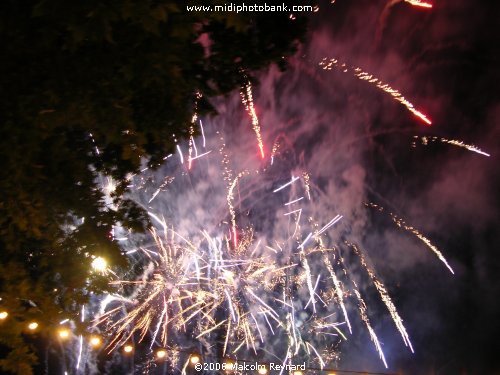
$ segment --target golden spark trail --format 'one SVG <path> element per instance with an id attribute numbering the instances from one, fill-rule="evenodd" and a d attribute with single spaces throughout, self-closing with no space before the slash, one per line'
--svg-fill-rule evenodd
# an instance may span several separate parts
<path id="1" fill-rule="evenodd" d="M 262 159 L 265 157 L 264 151 L 264 147 L 260 129 L 259 121 L 256 113 L 253 100 L 252 87 L 251 83 L 249 81 L 246 86 L 242 90 L 240 93 L 241 97 L 241 101 L 250 117 L 252 124 L 252 126 L 257 138 L 258 145 Z"/>
<path id="2" fill-rule="evenodd" d="M 389 216 L 396 225 L 401 228 L 412 233 L 428 247 L 445 265 L 453 275 L 454 273 L 452 268 L 448 263 L 446 259 L 440 251 L 436 246 L 432 244 L 430 240 L 422 234 L 415 228 L 406 224 L 406 222 L 391 212 L 388 212 Z M 366 206 L 377 210 L 380 212 L 384 212 L 384 208 L 380 206 L 373 203 L 367 203 Z"/>
<path id="3" fill-rule="evenodd" d="M 352 281 L 355 286 L 354 292 L 358 300 L 358 306 L 361 318 L 365 324 L 369 333 L 371 339 L 375 346 L 380 358 L 383 362 L 386 368 L 388 368 L 384 353 L 383 352 L 380 343 L 376 334 L 372 327 L 369 319 L 366 312 L 367 308 L 365 303 L 360 294 L 354 281 Z"/>
<path id="4" fill-rule="evenodd" d="M 304 187 L 309 200 L 311 200 L 310 189 L 310 177 L 308 173 L 307 172 L 303 172 L 302 177 L 303 175 Z"/>
<path id="5" fill-rule="evenodd" d="M 235 209 L 233 204 L 234 196 L 234 189 L 239 179 L 249 173 L 246 171 L 242 171 L 244 172 L 240 172 L 232 182 L 229 187 L 227 195 L 227 202 L 229 210 L 231 217 L 231 227 L 233 239 L 233 244 L 236 250 L 238 243 L 237 237 L 236 218 L 236 214 Z"/>
<path id="6" fill-rule="evenodd" d="M 358 256 L 363 266 L 367 272 L 376 288 L 379 293 L 382 300 L 386 306 L 398 330 L 399 331 L 406 346 L 409 346 L 410 350 L 414 352 L 410 339 L 402 320 L 386 289 L 384 285 L 378 278 L 375 273 L 373 269 L 368 263 L 364 255 L 361 250 L 354 244 L 348 241 L 345 241 L 346 245 L 353 249 Z"/>
<path id="7" fill-rule="evenodd" d="M 190 170 L 192 166 L 193 156 L 192 158 L 193 146 L 194 146 L 196 152 L 196 146 L 194 143 L 194 125 L 196 122 L 198 118 L 198 100 L 201 99 L 202 95 L 199 91 L 196 94 L 196 99 L 194 105 L 194 112 L 191 120 L 191 124 L 189 128 L 189 137 L 188 158 L 188 169 Z M 197 151 L 196 154 L 197 156 Z"/>
<path id="8" fill-rule="evenodd" d="M 421 144 L 425 146 L 432 142 L 439 142 L 448 144 L 463 148 L 487 157 L 491 155 L 483 151 L 474 145 L 467 144 L 462 141 L 433 136 L 424 136 L 420 137 L 418 136 L 414 136 L 415 140 L 412 145 L 414 148 L 416 145 L 416 140 L 420 140 Z"/>
<path id="9" fill-rule="evenodd" d="M 413 104 L 409 101 L 397 90 L 393 88 L 376 77 L 364 71 L 358 67 L 349 67 L 344 63 L 341 64 L 338 60 L 333 58 L 329 60 L 325 57 L 319 64 L 323 70 L 332 70 L 333 67 L 337 67 L 346 73 L 352 68 L 354 76 L 361 80 L 366 81 L 374 85 L 381 90 L 390 95 L 397 101 L 404 105 L 408 110 L 423 121 L 428 125 L 432 125 L 432 121 L 423 113 L 415 108 Z"/>
<path id="10" fill-rule="evenodd" d="M 344 294 L 341 287 L 340 283 L 333 269 L 332 265 L 330 261 L 326 255 L 324 255 L 324 261 L 327 268 L 334 283 L 335 289 L 336 295 L 337 293 L 339 303 L 341 308 L 348 327 L 350 333 L 352 334 L 352 330 L 350 322 L 348 316 L 346 308 L 344 302 Z"/>
<path id="11" fill-rule="evenodd" d="M 271 155 L 271 164 L 272 166 L 274 162 L 274 158 L 276 154 L 280 147 L 280 145 L 279 140 L 275 142 L 272 148 Z"/>

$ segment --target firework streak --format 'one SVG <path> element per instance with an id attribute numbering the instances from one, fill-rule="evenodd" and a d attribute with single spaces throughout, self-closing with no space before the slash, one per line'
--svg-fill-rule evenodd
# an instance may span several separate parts
<path id="1" fill-rule="evenodd" d="M 264 147 L 260 129 L 259 121 L 256 113 L 253 100 L 252 87 L 251 83 L 249 81 L 240 93 L 241 97 L 241 100 L 247 112 L 250 117 L 252 123 L 252 127 L 256 135 L 258 145 L 262 159 L 265 157 L 264 151 Z"/>
<path id="2" fill-rule="evenodd" d="M 429 248 L 449 270 L 453 274 L 455 273 L 439 249 L 426 237 L 422 234 L 415 228 L 409 225 L 402 219 L 397 216 L 390 211 L 388 214 L 392 221 L 399 227 L 413 234 Z M 366 207 L 372 208 L 380 212 L 384 212 L 384 208 L 376 204 L 372 203 L 367 203 Z"/>
<path id="3" fill-rule="evenodd" d="M 335 67 L 346 73 L 352 70 L 354 76 L 363 81 L 366 81 L 374 85 L 379 89 L 392 96 L 397 101 L 403 105 L 413 114 L 421 120 L 427 125 L 431 125 L 432 121 L 423 113 L 415 108 L 413 104 L 409 101 L 397 90 L 393 88 L 376 77 L 364 71 L 358 67 L 350 67 L 344 63 L 340 63 L 336 58 L 329 59 L 325 57 L 319 64 L 323 70 L 331 70 Z"/>
<path id="4" fill-rule="evenodd" d="M 462 141 L 433 136 L 414 136 L 414 141 L 412 145 L 414 147 L 416 147 L 416 141 L 420 141 L 422 145 L 426 146 L 430 143 L 435 142 L 439 142 L 452 145 L 458 147 L 463 148 L 470 151 L 487 157 L 491 156 L 477 147 L 473 145 L 467 144 Z"/>

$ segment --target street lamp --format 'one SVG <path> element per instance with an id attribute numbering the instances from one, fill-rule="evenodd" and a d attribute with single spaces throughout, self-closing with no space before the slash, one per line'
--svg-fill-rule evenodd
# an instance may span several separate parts
<path id="1" fill-rule="evenodd" d="M 91 265 L 94 270 L 98 272 L 105 272 L 107 268 L 107 260 L 99 256 L 92 261 Z"/>
<path id="2" fill-rule="evenodd" d="M 191 354 L 190 359 L 190 363 L 193 365 L 195 365 L 199 363 L 201 359 L 200 358 L 198 354 L 194 353 L 195 354 Z"/>
<path id="3" fill-rule="evenodd" d="M 58 331 L 59 338 L 60 337 L 62 339 L 67 339 L 69 336 L 70 332 L 67 328 L 63 328 Z"/>
<path id="4" fill-rule="evenodd" d="M 166 357 L 167 352 L 163 349 L 159 349 L 156 353 L 156 355 L 158 359 L 162 359 Z"/>
<path id="5" fill-rule="evenodd" d="M 102 341 L 100 337 L 93 335 L 95 336 L 91 336 L 89 340 L 90 345 L 94 348 L 98 348 L 101 345 Z"/>

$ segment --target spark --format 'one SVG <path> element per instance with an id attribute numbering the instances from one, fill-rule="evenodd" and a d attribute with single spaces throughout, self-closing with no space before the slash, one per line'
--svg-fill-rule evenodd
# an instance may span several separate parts
<path id="1" fill-rule="evenodd" d="M 287 216 L 292 214 L 300 212 L 299 213 L 303 210 L 301 209 L 297 209 L 286 213 L 284 213 L 284 216 Z"/>
<path id="2" fill-rule="evenodd" d="M 300 197 L 300 198 L 293 200 L 284 204 L 285 206 L 289 206 L 290 205 L 298 202 L 302 200 L 303 198 L 304 200 L 304 197 Z"/>
<path id="3" fill-rule="evenodd" d="M 341 64 L 338 60 L 333 58 L 329 60 L 325 57 L 319 64 L 323 70 L 330 70 L 334 67 L 340 68 L 344 72 L 348 72 L 352 69 L 354 76 L 363 81 L 366 81 L 374 85 L 381 90 L 390 95 L 397 101 L 406 107 L 409 111 L 428 125 L 432 125 L 432 121 L 423 113 L 415 108 L 413 104 L 404 97 L 398 90 L 393 88 L 376 77 L 375 76 L 364 71 L 358 67 L 349 67 L 345 64 Z"/>
<path id="4" fill-rule="evenodd" d="M 311 233 L 309 233 L 303 242 L 299 245 L 297 249 L 302 249 L 312 236 L 313 235 L 312 231 Z"/>
<path id="5" fill-rule="evenodd" d="M 211 153 L 211 149 L 210 151 L 208 151 L 204 153 L 198 155 L 192 158 L 191 160 L 195 160 L 203 157 Z"/>
<path id="6" fill-rule="evenodd" d="M 423 137 L 414 136 L 413 148 L 416 146 L 416 141 L 419 139 L 422 145 L 427 145 L 432 142 L 439 142 L 453 145 L 459 147 L 463 148 L 476 153 L 488 157 L 491 155 L 483 151 L 474 145 L 467 144 L 459 140 L 449 139 L 441 137 L 431 136 L 421 136 Z"/>
<path id="7" fill-rule="evenodd" d="M 256 113 L 253 100 L 252 87 L 251 83 L 249 81 L 241 91 L 241 99 L 244 106 L 251 119 L 253 129 L 256 135 L 257 139 L 258 145 L 262 159 L 265 157 L 264 151 L 264 147 L 260 129 L 259 121 Z"/>
<path id="8" fill-rule="evenodd" d="M 429 239 L 422 234 L 415 228 L 406 224 L 406 222 L 391 212 L 388 213 L 392 221 L 399 227 L 413 234 L 429 248 L 449 270 L 453 275 L 454 272 L 452 268 L 449 264 L 446 259 L 438 248 L 434 245 L 432 243 Z M 380 212 L 384 212 L 384 208 L 380 206 L 373 203 L 369 203 L 365 206 L 378 210 Z"/>
<path id="9" fill-rule="evenodd" d="M 361 318 L 365 324 L 369 333 L 371 339 L 375 346 L 380 358 L 384 364 L 387 369 L 388 367 L 384 354 L 377 336 L 371 325 L 370 321 L 366 312 L 367 309 L 366 304 L 362 298 L 357 288 L 355 287 L 354 292 L 358 300 L 358 306 Z"/>
<path id="10" fill-rule="evenodd" d="M 200 123 L 200 128 L 203 141 L 203 146 L 205 149 L 206 145 L 206 141 L 203 125 L 202 121 L 200 118 L 199 125 Z"/>
<path id="11" fill-rule="evenodd" d="M 310 189 L 310 177 L 308 173 L 307 172 L 303 172 L 303 177 L 305 190 L 309 200 L 311 200 Z"/>
<path id="12" fill-rule="evenodd" d="M 232 182 L 229 187 L 227 195 L 227 202 L 231 217 L 231 221 L 233 241 L 234 247 L 236 248 L 238 244 L 237 237 L 236 220 L 236 216 L 235 209 L 233 204 L 234 194 L 234 189 L 239 179 L 245 175 L 249 173 L 245 171 L 238 174 L 237 176 Z"/>
<path id="13" fill-rule="evenodd" d="M 292 176 L 291 180 L 287 183 L 286 183 L 278 188 L 274 190 L 273 189 L 273 193 L 275 193 L 283 189 L 292 184 L 300 178 Z"/>
<path id="14" fill-rule="evenodd" d="M 369 275 L 372 281 L 376 288 L 379 293 L 382 300 L 386 306 L 396 326 L 400 333 L 402 338 L 405 345 L 409 347 L 412 352 L 414 352 L 410 339 L 402 320 L 385 287 L 383 283 L 379 279 L 376 275 L 374 270 L 368 263 L 365 257 L 360 248 L 359 248 L 354 244 L 348 241 L 345 241 L 346 245 L 353 249 L 358 256 L 363 266 Z"/>
<path id="15" fill-rule="evenodd" d="M 324 261 L 327 268 L 329 272 L 335 287 L 335 291 L 338 297 L 338 300 L 348 327 L 350 333 L 352 334 L 352 328 L 350 322 L 344 302 L 344 294 L 340 285 L 340 283 L 335 273 L 331 263 L 328 257 L 324 256 Z"/>
<path id="16" fill-rule="evenodd" d="M 320 235 L 326 231 L 342 219 L 343 217 L 342 215 L 338 215 L 336 216 L 316 233 L 316 237 Z"/>
<path id="17" fill-rule="evenodd" d="M 274 161 L 274 158 L 276 154 L 279 149 L 280 145 L 279 140 L 275 142 L 271 151 L 271 156 L 270 160 L 271 160 L 270 164 L 273 165 Z"/>
<path id="18" fill-rule="evenodd" d="M 189 130 L 189 134 L 188 155 L 188 169 L 190 170 L 192 167 L 192 163 L 193 159 L 192 157 L 193 147 L 197 155 L 196 144 L 195 146 L 194 135 L 194 126 L 198 118 L 198 101 L 202 96 L 200 92 L 197 92 L 196 97 L 196 99 L 194 105 L 194 109 Z"/>
<path id="19" fill-rule="evenodd" d="M 177 149 L 179 153 L 179 156 L 181 164 L 185 163 L 184 162 L 184 159 L 182 151 L 179 145 L 177 145 Z"/>
<path id="20" fill-rule="evenodd" d="M 83 335 L 79 335 L 79 348 L 76 367 L 77 371 L 79 369 L 82 355 L 83 345 Z M 81 312 L 81 322 L 83 323 L 85 319 L 85 305 L 82 305 Z"/>

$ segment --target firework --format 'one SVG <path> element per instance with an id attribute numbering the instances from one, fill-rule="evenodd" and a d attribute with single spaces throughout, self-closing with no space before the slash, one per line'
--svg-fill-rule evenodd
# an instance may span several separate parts
<path id="1" fill-rule="evenodd" d="M 262 159 L 265 157 L 264 151 L 264 147 L 258 118 L 255 109 L 253 100 L 252 87 L 251 83 L 249 81 L 241 91 L 240 96 L 241 94 L 241 100 L 247 112 L 250 117 L 253 129 L 256 135 L 258 145 Z"/>
<path id="2" fill-rule="evenodd" d="M 306 358 L 322 367 L 338 359 L 340 343 L 347 340 L 345 328 L 351 335 L 354 331 L 348 311 L 348 304 L 354 304 L 382 361 L 387 368 L 387 362 L 368 315 L 368 308 L 355 281 L 349 275 L 348 268 L 337 247 L 328 247 L 324 244 L 345 216 L 338 214 L 323 223 L 306 214 L 315 204 L 312 198 L 315 193 L 309 173 L 301 172 L 271 184 L 263 184 L 262 179 L 273 176 L 260 171 L 233 172 L 229 157 L 225 150 L 223 138 L 219 137 L 219 158 L 217 171 L 220 175 L 218 192 L 224 192 L 225 214 L 212 216 L 209 222 L 201 221 L 199 227 L 168 224 L 162 215 L 148 211 L 158 229 L 151 229 L 152 243 L 129 251 L 138 259 L 143 271 L 131 280 L 116 279 L 111 282 L 117 289 L 116 297 L 104 301 L 96 326 L 105 328 L 113 336 L 107 346 L 110 351 L 122 346 L 136 336 L 138 343 L 147 339 L 151 348 L 158 346 L 167 350 L 181 343 L 188 346 L 193 342 L 207 343 L 221 336 L 222 353 L 238 356 L 241 352 L 258 354 L 263 351 L 277 358 L 281 352 L 284 364 L 299 358 Z M 255 210 L 252 195 L 269 196 L 284 219 L 291 219 L 293 230 L 291 235 L 278 235 L 271 239 L 262 238 L 252 223 L 239 223 L 242 212 Z M 359 247 L 345 239 L 344 244 L 354 252 L 378 291 L 406 345 L 413 349 L 403 321 L 383 284 Z M 151 182 L 157 180 L 161 188 L 145 185 L 139 175 L 134 178 L 141 192 L 153 195 L 144 199 L 149 203 L 160 194 L 168 194 L 184 178 L 188 178 L 194 193 L 204 194 L 203 190 L 197 191 L 197 179 L 182 172 L 184 160 L 179 159 L 179 170 L 174 168 L 174 175 L 150 177 Z M 425 240 L 421 234 L 391 214 L 395 223 Z M 265 345 L 271 340 L 287 342 L 286 348 Z M 207 154 L 206 163 L 212 160 Z M 344 274 L 348 280 L 341 281 Z"/>
<path id="3" fill-rule="evenodd" d="M 416 141 L 420 141 L 422 145 L 426 146 L 430 143 L 435 142 L 439 142 L 452 145 L 458 147 L 463 148 L 469 151 L 488 157 L 491 155 L 483 151 L 474 145 L 467 144 L 462 141 L 433 136 L 414 136 L 414 141 L 412 145 L 414 147 L 416 147 Z"/>
<path id="4" fill-rule="evenodd" d="M 364 71 L 358 67 L 352 67 L 340 62 L 336 59 L 333 58 L 329 59 L 325 57 L 319 64 L 323 70 L 331 70 L 335 67 L 346 73 L 352 71 L 354 76 L 363 81 L 366 81 L 376 86 L 377 88 L 390 95 L 397 101 L 403 105 L 413 114 L 427 125 L 431 125 L 432 121 L 424 114 L 420 111 L 396 89 L 385 83 L 375 76 Z"/>
<path id="5" fill-rule="evenodd" d="M 353 249 L 356 254 L 359 258 L 363 266 L 366 270 L 380 295 L 381 300 L 383 301 L 387 308 L 395 324 L 403 339 L 405 345 L 409 347 L 413 353 L 413 348 L 408 334 L 401 318 L 384 285 L 377 276 L 372 266 L 368 264 L 365 256 L 359 247 L 349 241 L 345 241 L 346 245 Z"/>
<path id="6" fill-rule="evenodd" d="M 156 344 L 167 348 L 188 337 L 197 340 L 204 340 L 223 332 L 223 352 L 236 355 L 244 348 L 255 353 L 262 349 L 270 333 L 277 336 L 291 334 L 294 356 L 302 352 L 315 357 L 322 367 L 336 352 L 323 343 L 319 347 L 313 338 L 312 331 L 329 339 L 346 336 L 341 331 L 342 322 L 335 321 L 337 314 L 331 313 L 337 294 L 323 291 L 321 274 L 315 276 L 310 262 L 317 251 L 315 242 L 343 218 L 339 214 L 317 230 L 308 232 L 298 241 L 301 224 L 301 207 L 284 214 L 284 218 L 296 211 L 294 235 L 277 242 L 277 250 L 256 240 L 253 226 L 241 227 L 237 225 L 238 205 L 236 187 L 240 184 L 255 186 L 252 180 L 260 175 L 244 171 L 229 179 L 233 174 L 226 160 L 227 156 L 221 147 L 221 174 L 228 183 L 225 199 L 229 218 L 229 231 L 210 234 L 214 229 L 190 227 L 189 234 L 180 233 L 160 215 L 148 212 L 159 228 L 151 231 L 152 244 L 128 251 L 141 259 L 143 271 L 133 280 L 115 280 L 111 282 L 123 296 L 103 301 L 102 312 L 95 324 L 113 334 L 107 349 L 111 351 L 122 346 L 136 336 L 139 342 L 148 339 L 151 347 Z M 292 175 L 288 180 L 267 191 L 270 196 L 282 195 L 281 205 L 284 209 L 299 206 L 305 202 L 305 196 L 311 198 L 310 176 L 304 172 L 301 177 Z M 147 199 L 148 204 L 161 193 L 168 191 L 179 178 L 162 176 L 159 188 L 151 189 L 153 195 Z M 293 294 L 305 282 L 309 294 L 307 300 L 296 299 Z M 300 188 L 305 195 L 293 198 L 291 194 Z M 150 191 L 142 182 L 136 185 L 142 191 Z M 322 250 L 325 261 L 329 263 L 328 250 Z M 343 298 L 340 284 L 337 280 L 336 291 Z M 311 317 L 301 324 L 303 314 Z M 276 257 L 276 253 L 283 253 L 283 258 Z M 185 160 L 179 159 L 181 167 Z M 137 182 L 143 181 L 136 175 Z M 345 314 L 345 305 L 341 302 Z"/>
<path id="7" fill-rule="evenodd" d="M 354 288 L 354 292 L 358 300 L 358 306 L 361 318 L 366 325 L 367 329 L 369 333 L 370 337 L 374 344 L 381 360 L 386 368 L 388 367 L 386 360 L 379 341 L 377 336 L 371 325 L 370 321 L 367 314 L 367 309 L 366 304 L 358 290 L 358 288 Z"/>
<path id="8" fill-rule="evenodd" d="M 415 228 L 409 225 L 401 218 L 397 216 L 391 212 L 388 212 L 389 216 L 394 223 L 399 227 L 413 234 L 429 248 L 449 270 L 453 274 L 455 273 L 439 249 L 426 237 L 422 234 Z M 384 212 L 384 208 L 376 204 L 372 203 L 367 203 L 366 206 L 374 209 L 380 212 Z"/>

